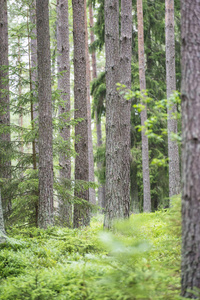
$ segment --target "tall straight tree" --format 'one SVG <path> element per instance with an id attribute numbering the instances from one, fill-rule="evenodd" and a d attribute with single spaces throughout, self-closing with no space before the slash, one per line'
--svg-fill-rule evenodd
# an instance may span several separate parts
<path id="1" fill-rule="evenodd" d="M 119 30 L 119 0 L 106 0 L 104 9 L 105 19 L 105 39 L 106 61 L 106 205 L 104 225 L 107 228 L 111 227 L 113 219 L 118 218 L 124 218 L 129 216 L 130 190 L 129 192 L 130 176 L 130 107 L 116 90 L 116 84 L 120 82 L 125 83 L 130 87 L 130 74 L 126 72 L 130 72 L 131 56 L 131 35 L 132 21 L 131 12 L 132 14 L 131 3 L 128 1 L 122 1 L 121 10 L 122 10 L 121 21 L 122 26 L 121 31 L 121 56 L 120 53 Z"/>
<path id="2" fill-rule="evenodd" d="M 53 224 L 53 160 L 52 137 L 52 110 L 51 87 L 51 66 L 50 45 L 49 22 L 49 0 L 36 0 L 37 35 L 37 43 L 38 65 L 38 88 L 39 110 L 39 202 L 38 225 L 42 228 L 46 228 Z"/>
<path id="3" fill-rule="evenodd" d="M 121 193 L 122 199 L 122 203 L 124 211 L 124 217 L 127 217 L 129 215 L 130 199 L 130 149 L 131 145 L 130 141 L 131 119 L 131 103 L 122 97 L 120 103 L 120 121 L 121 139 L 122 137 L 121 146 L 121 152 L 122 154 L 120 166 L 120 170 L 122 182 L 122 189 Z M 121 27 L 120 50 L 120 83 L 125 84 L 131 90 L 131 69 L 132 47 L 132 0 L 121 0 Z"/>
<path id="4" fill-rule="evenodd" d="M 83 118 L 83 121 L 76 124 L 75 129 L 75 134 L 76 138 L 75 149 L 77 155 L 75 159 L 75 180 L 80 180 L 89 181 L 89 169 L 88 146 L 88 119 L 87 106 L 88 108 L 87 99 L 87 86 L 86 43 L 86 30 L 85 23 L 86 25 L 85 5 L 85 1 L 74 0 L 72 1 L 73 9 L 73 29 L 74 51 L 74 87 L 75 109 L 75 119 Z M 89 225 L 89 213 L 88 209 L 84 207 L 84 203 L 82 206 L 79 204 L 74 204 L 74 227 L 78 227 L 81 225 Z M 88 190 L 84 190 L 79 192 L 75 191 L 75 197 L 81 198 L 89 202 L 89 194 Z"/>
<path id="5" fill-rule="evenodd" d="M 150 186 L 149 165 L 149 153 L 148 138 L 145 134 L 145 130 L 142 130 L 142 159 L 143 181 L 143 211 L 146 212 L 150 212 L 151 210 L 151 201 Z M 144 40 L 143 19 L 143 5 L 142 0 L 137 0 L 137 8 L 138 30 L 138 46 L 139 68 L 139 72 L 140 88 L 141 92 L 145 90 L 146 90 L 145 66 Z M 147 119 L 147 110 L 146 105 L 144 102 L 145 108 L 141 113 L 141 125 L 144 126 L 144 124 Z"/>
<path id="6" fill-rule="evenodd" d="M 166 73 L 167 95 L 167 99 L 171 98 L 170 97 L 176 89 L 176 84 L 175 61 L 175 49 L 174 26 L 174 0 L 165 0 L 165 30 L 166 52 Z M 173 116 L 177 111 L 176 104 L 172 108 L 168 106 L 168 145 L 169 167 L 169 197 L 176 195 L 180 193 L 180 181 L 179 158 L 179 153 L 178 144 L 172 140 L 171 135 L 173 133 L 177 133 L 177 121 Z"/>
<path id="7" fill-rule="evenodd" d="M 100 147 L 102 144 L 102 137 L 101 120 L 99 120 L 97 113 L 96 111 L 95 114 L 96 125 L 97 139 L 97 147 Z M 105 208 L 105 185 L 100 186 L 100 182 L 99 184 L 98 191 L 98 205 L 102 207 L 103 208 Z M 91 44 L 95 42 L 93 27 L 94 26 L 93 15 L 92 5 L 90 3 L 89 7 L 89 11 L 90 27 L 91 28 L 90 32 L 90 36 Z M 94 50 L 92 53 L 92 79 L 98 78 L 97 77 L 97 73 L 96 58 L 96 54 Z M 100 169 L 101 169 L 102 165 L 101 162 L 99 163 L 97 163 L 97 168 Z"/>
<path id="8" fill-rule="evenodd" d="M 90 182 L 94 182 L 95 181 L 94 176 L 94 165 L 93 146 L 92 134 L 91 121 L 91 113 L 90 94 L 90 61 L 89 57 L 88 40 L 87 18 L 87 9 L 86 0 L 85 2 L 85 22 L 86 42 L 86 61 L 87 69 L 86 67 L 87 75 L 87 103 L 88 109 L 87 107 L 88 117 L 88 149 L 89 169 L 89 180 Z M 96 201 L 95 190 L 91 188 L 89 188 L 89 200 L 91 204 L 96 204 Z"/>
<path id="9" fill-rule="evenodd" d="M 9 128 L 10 122 L 9 91 L 8 72 L 8 64 L 9 66 L 8 57 L 8 28 L 7 5 L 7 0 L 0 0 L 0 141 L 1 139 L 0 148 L 5 150 L 1 152 L 6 154 L 10 145 L 10 132 Z M 0 158 L 0 170 L 1 174 L 0 177 L 7 180 L 11 177 L 11 161 L 3 154 Z M 11 203 L 6 203 L 4 197 L 2 197 L 3 206 L 8 213 L 11 209 Z"/>
<path id="10" fill-rule="evenodd" d="M 57 43 L 58 55 L 57 59 L 58 67 L 58 88 L 61 93 L 61 98 L 62 102 L 59 106 L 59 117 L 62 125 L 60 130 L 60 134 L 64 141 L 70 143 L 70 126 L 65 125 L 70 120 L 69 116 L 70 110 L 70 60 L 69 56 L 70 52 L 69 39 L 68 9 L 68 0 L 57 0 Z M 70 225 L 72 216 L 72 206 L 68 203 L 62 199 L 59 199 L 59 219 L 61 225 Z M 65 152 L 59 155 L 59 163 L 61 167 L 60 172 L 60 179 L 71 179 L 71 160 L 69 156 Z"/>
<path id="11" fill-rule="evenodd" d="M 196 288 L 200 289 L 200 223 L 199 219 L 200 203 L 200 130 L 200 95 L 199 91 L 200 83 L 200 33 L 200 20 L 199 16 L 200 8 L 200 2 L 197 0 L 182 0 L 181 14 L 182 26 L 182 85 L 181 89 L 182 99 L 182 170 L 182 180 L 183 184 L 182 195 L 182 296 L 188 298 L 199 298 L 190 291 Z"/>

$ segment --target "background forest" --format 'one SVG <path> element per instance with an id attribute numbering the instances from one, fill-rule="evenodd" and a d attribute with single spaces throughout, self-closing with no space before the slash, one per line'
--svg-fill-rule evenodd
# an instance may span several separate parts
<path id="1" fill-rule="evenodd" d="M 199 290 L 189 291 L 195 287 L 200 288 L 200 283 L 186 278 L 193 278 L 187 264 L 182 263 L 182 297 L 180 284 L 181 242 L 181 182 L 180 175 L 181 133 L 181 102 L 180 98 L 181 80 L 181 71 L 187 73 L 181 63 L 181 9 L 179 0 L 120 0 L 17 0 L 0 0 L 0 241 L 0 299 L 174 299 L 199 298 Z M 187 234 L 183 235 L 183 245 L 189 244 Z M 186 188 L 183 197 L 186 202 L 189 196 Z M 186 212 L 182 224 L 188 224 Z M 183 12 L 188 3 L 184 1 Z"/>

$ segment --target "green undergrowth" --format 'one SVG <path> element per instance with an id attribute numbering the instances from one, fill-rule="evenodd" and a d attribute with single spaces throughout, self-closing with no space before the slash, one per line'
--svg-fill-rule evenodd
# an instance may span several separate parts
<path id="1" fill-rule="evenodd" d="M 0 300 L 25 300 L 77 299 L 87 299 L 96 300 L 105 299 L 121 300 L 144 299 L 180 299 L 180 205 L 177 199 L 171 209 L 148 214 L 132 215 L 129 220 L 116 223 L 112 232 L 103 232 L 102 227 L 103 216 L 93 217 L 90 227 L 79 229 L 60 228 L 56 227 L 45 230 L 34 228 L 14 228 L 8 232 L 9 239 L 6 243 L 0 245 Z"/>

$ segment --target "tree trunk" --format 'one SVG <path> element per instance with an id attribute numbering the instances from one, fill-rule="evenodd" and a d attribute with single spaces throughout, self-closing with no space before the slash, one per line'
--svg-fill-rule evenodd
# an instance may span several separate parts
<path id="1" fill-rule="evenodd" d="M 19 100 L 20 100 L 22 93 L 21 74 L 22 75 L 21 61 L 21 57 L 20 40 L 20 36 L 18 36 L 18 56 L 17 61 L 19 69 L 19 73 L 18 90 L 18 94 Z M 20 128 L 21 126 L 21 131 L 19 137 L 20 143 L 20 147 L 19 147 L 22 154 L 23 154 L 24 151 L 23 146 L 23 108 L 24 107 L 20 106 L 19 123 Z M 23 171 L 21 175 L 22 177 L 23 175 Z"/>
<path id="2" fill-rule="evenodd" d="M 197 295 L 196 297 L 189 291 L 198 288 L 198 294 L 199 296 L 200 282 L 200 224 L 199 220 L 200 202 L 200 173 L 199 171 L 200 161 L 200 95 L 199 91 L 200 85 L 200 54 L 200 20 L 198 12 L 200 11 L 200 2 L 196 0 L 191 1 L 187 0 L 182 0 L 181 16 L 182 24 L 182 110 L 182 126 L 183 130 L 182 135 L 182 180 L 183 184 L 182 195 L 182 297 L 199 298 Z"/>
<path id="3" fill-rule="evenodd" d="M 29 15 L 29 11 L 30 9 L 30 20 L 32 24 L 30 25 L 36 25 L 36 2 L 33 0 L 31 4 L 29 10 L 28 9 L 27 12 L 27 20 L 28 42 L 28 48 L 29 70 L 30 93 L 31 96 L 30 98 L 31 108 L 30 106 L 31 114 L 31 125 L 33 133 L 35 129 L 35 124 L 34 117 L 37 117 L 38 113 L 37 109 L 38 109 L 36 101 L 37 95 L 36 89 L 36 85 L 37 73 L 36 75 L 37 68 L 36 70 L 37 64 L 37 58 L 36 53 L 37 49 L 36 32 L 36 27 L 33 27 L 32 31 L 31 32 L 31 42 L 30 40 Z M 36 148 L 37 142 L 36 144 L 36 139 L 32 139 L 32 162 L 33 170 L 37 170 L 37 161 L 38 147 Z M 38 225 L 38 201 L 39 200 L 35 201 L 35 220 L 36 228 Z M 38 200 L 39 194 L 37 189 L 33 191 L 37 198 Z"/>
<path id="4" fill-rule="evenodd" d="M 143 181 L 143 211 L 146 212 L 150 212 L 151 210 L 151 200 L 150 187 L 149 166 L 149 153 L 148 138 L 145 134 L 145 130 L 142 130 L 142 159 Z M 143 9 L 142 0 L 137 0 L 137 7 L 138 29 L 138 45 L 139 67 L 140 90 L 141 92 L 145 90 L 146 90 L 145 68 L 144 42 L 143 20 Z M 141 125 L 144 126 L 144 124 L 147 119 L 147 110 L 146 105 L 144 102 L 145 108 L 141 113 Z"/>
<path id="5" fill-rule="evenodd" d="M 88 108 L 87 99 L 87 80 L 86 49 L 86 42 L 85 17 L 86 19 L 85 10 L 85 1 L 73 0 L 72 4 L 73 6 L 73 26 L 74 48 L 74 87 L 75 109 L 75 119 L 83 118 L 83 121 L 79 122 L 75 127 L 75 132 L 76 140 L 79 136 L 79 138 L 75 143 L 75 150 L 77 154 L 75 161 L 75 180 L 80 180 L 89 181 L 89 168 L 88 145 L 88 117 L 87 106 Z M 74 205 L 74 227 L 78 227 L 82 225 L 89 225 L 89 211 L 87 206 L 83 204 L 82 205 L 78 203 Z M 77 197 L 89 201 L 89 194 L 88 190 L 83 190 L 79 192 L 75 190 L 75 197 Z"/>
<path id="6" fill-rule="evenodd" d="M 4 224 L 3 211 L 2 207 L 1 194 L 1 188 L 0 190 L 0 244 L 5 242 L 7 238 L 6 235 Z"/>
<path id="7" fill-rule="evenodd" d="M 57 0 L 57 47 L 58 55 L 57 59 L 58 67 L 58 88 L 61 93 L 61 98 L 62 104 L 59 105 L 59 116 L 62 126 L 60 130 L 60 134 L 64 141 L 68 141 L 70 146 L 70 126 L 65 124 L 65 122 L 69 122 L 70 118 L 65 115 L 70 113 L 70 63 L 69 54 L 70 50 L 69 41 L 69 35 L 68 12 L 68 0 Z M 65 225 L 70 226 L 72 217 L 72 205 L 69 203 L 67 203 L 67 199 L 60 198 L 59 201 L 58 214 L 59 212 L 59 222 L 61 226 Z M 60 172 L 60 176 L 61 180 L 65 178 L 71 180 L 71 162 L 70 155 L 65 152 L 60 154 L 59 159 L 59 164 L 61 167 Z"/>
<path id="8" fill-rule="evenodd" d="M 31 73 L 32 83 L 33 103 L 33 117 L 34 121 L 37 117 L 38 119 L 38 112 L 37 85 L 37 41 L 36 22 L 36 0 L 32 0 L 32 2 L 30 8 L 30 20 L 32 25 L 31 38 Z M 36 152 L 38 155 L 38 146 L 36 141 Z"/>
<path id="9" fill-rule="evenodd" d="M 52 115 L 51 82 L 51 71 L 50 48 L 49 21 L 49 0 L 36 0 L 37 33 L 38 59 L 38 82 L 39 86 L 38 90 L 39 106 L 39 205 L 38 224 L 40 228 L 46 228 L 53 224 L 53 161 L 52 138 Z"/>
<path id="10" fill-rule="evenodd" d="M 166 72 L 167 94 L 167 99 L 171 98 L 170 97 L 176 89 L 176 85 L 175 62 L 175 49 L 174 26 L 174 0 L 165 0 L 165 10 L 166 16 L 165 14 L 166 21 L 165 25 L 166 43 Z M 177 142 L 171 140 L 171 133 L 177 133 L 177 120 L 174 119 L 173 116 L 177 111 L 176 104 L 172 108 L 168 108 L 168 145 L 169 167 L 169 197 L 176 195 L 180 193 L 180 182 L 179 159 L 179 151 Z"/>
<path id="11" fill-rule="evenodd" d="M 129 116 L 129 105 L 119 94 L 116 89 L 116 84 L 121 81 L 130 85 L 130 79 L 129 75 L 122 71 L 123 67 L 126 71 L 130 69 L 129 64 L 131 58 L 129 53 L 130 51 L 129 47 L 131 39 L 130 34 L 129 27 L 131 19 L 127 7 L 131 10 L 130 3 L 122 2 L 122 14 L 121 49 L 125 53 L 121 53 L 121 57 L 120 59 L 119 42 L 119 4 L 117 0 L 106 0 L 104 12 L 105 16 L 105 39 L 106 61 L 106 206 L 104 224 L 104 228 L 110 228 L 114 219 L 124 218 L 129 216 L 130 194 L 129 188 L 130 180 L 130 132 L 128 128 L 130 128 L 129 119 L 124 119 L 124 114 L 128 118 Z M 126 112 L 122 112 L 124 108 Z"/>
<path id="12" fill-rule="evenodd" d="M 94 182 L 95 181 L 94 176 L 94 166 L 93 147 L 92 135 L 91 120 L 91 113 L 90 94 L 90 62 L 89 58 L 88 39 L 87 20 L 87 9 L 86 0 L 85 2 L 85 22 L 86 42 L 86 55 L 87 75 L 87 99 L 88 109 L 87 107 L 88 113 L 88 145 L 89 165 L 89 180 L 90 182 Z M 89 200 L 91 204 L 96 204 L 96 199 L 95 190 L 91 188 L 89 188 Z"/>
<path id="13" fill-rule="evenodd" d="M 8 59 L 8 30 L 7 7 L 7 0 L 0 0 L 0 59 L 0 128 L 1 126 L 0 139 L 1 139 L 0 148 L 3 148 L 2 154 L 0 158 L 0 169 L 1 177 L 7 182 L 11 177 L 11 162 L 7 155 L 3 154 L 4 153 L 9 153 L 10 143 L 10 131 L 9 127 L 10 123 L 10 117 L 9 94 L 9 79 L 8 68 L 9 64 Z M 4 193 L 2 193 L 2 203 L 5 210 L 6 214 L 9 214 L 11 210 L 11 201 L 6 201 L 4 198 Z"/>
<path id="14" fill-rule="evenodd" d="M 120 170 L 122 181 L 122 198 L 124 209 L 124 217 L 129 216 L 130 202 L 130 161 L 131 153 L 130 155 L 131 142 L 130 138 L 131 134 L 131 101 L 127 101 L 122 97 L 120 104 L 120 113 L 121 133 L 122 131 L 121 139 L 122 137 L 121 146 L 121 151 L 122 155 L 121 159 Z M 132 0 L 121 0 L 121 27 L 120 50 L 120 83 L 126 85 L 131 90 L 131 69 L 132 47 Z"/>
<path id="15" fill-rule="evenodd" d="M 4 235 L 6 234 L 4 224 L 3 211 L 2 207 L 1 192 L 1 188 L 0 190 L 0 244 L 4 239 Z"/>
<path id="16" fill-rule="evenodd" d="M 102 207 L 103 208 L 105 208 L 105 185 L 103 185 L 101 186 L 99 182 L 98 193 L 98 205 Z M 102 135 L 101 124 L 101 120 L 98 120 L 97 113 L 95 113 L 96 124 L 97 140 L 97 147 L 100 147 L 102 144 Z M 90 36 L 91 44 L 93 43 L 95 39 L 94 37 L 94 33 L 92 29 L 93 27 L 93 14 L 92 7 L 90 4 L 89 8 L 90 24 L 91 31 L 90 29 Z M 92 54 L 92 79 L 97 78 L 96 56 L 95 50 Z M 97 168 L 100 169 L 102 168 L 102 164 L 101 163 L 97 163 Z"/>

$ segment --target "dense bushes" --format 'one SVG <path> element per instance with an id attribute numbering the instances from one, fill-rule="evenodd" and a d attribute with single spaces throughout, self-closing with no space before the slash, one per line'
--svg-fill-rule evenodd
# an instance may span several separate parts
<path id="1" fill-rule="evenodd" d="M 35 229 L 13 229 L 9 234 L 10 238 L 6 244 L 1 245 L 0 256 L 0 300 L 15 300 L 32 299 L 36 300 L 67 299 L 73 300 L 86 299 L 96 300 L 105 299 L 121 300 L 144 299 L 180 299 L 179 295 L 180 281 L 179 275 L 180 265 L 180 215 L 177 203 L 169 210 L 148 214 L 132 215 L 129 221 L 117 223 L 112 234 L 107 232 L 102 232 L 101 216 L 93 221 L 90 228 L 80 229 L 69 229 L 51 228 L 47 230 Z M 174 216 L 177 222 L 174 223 Z"/>

